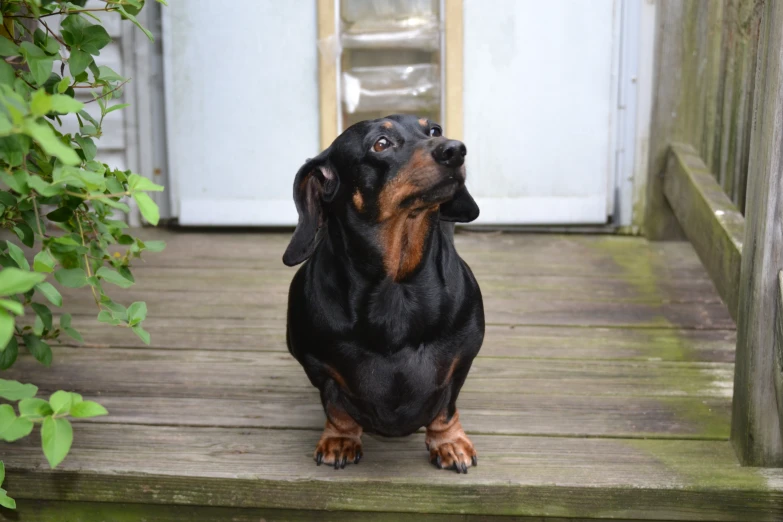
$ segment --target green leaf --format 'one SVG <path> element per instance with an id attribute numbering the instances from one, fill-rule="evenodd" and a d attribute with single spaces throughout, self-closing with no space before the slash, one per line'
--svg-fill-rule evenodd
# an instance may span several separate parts
<path id="1" fill-rule="evenodd" d="M 145 319 L 147 314 L 147 306 L 145 302 L 134 302 L 129 306 L 127 312 L 129 325 L 133 326 L 139 323 Z"/>
<path id="2" fill-rule="evenodd" d="M 0 60 L 0 85 L 5 85 L 12 86 L 16 78 L 14 68 L 9 64 L 4 61 Z"/>
<path id="3" fill-rule="evenodd" d="M 49 403 L 45 400 L 38 398 L 29 398 L 21 400 L 18 404 L 19 412 L 21 417 L 30 418 L 35 418 L 37 419 L 45 417 L 54 413 Z"/>
<path id="4" fill-rule="evenodd" d="M 92 55 L 99 55 L 102 48 L 109 44 L 112 40 L 107 31 L 100 25 L 91 25 L 83 29 L 82 34 L 83 38 L 79 46 L 82 50 Z"/>
<path id="5" fill-rule="evenodd" d="M 0 397 L 9 401 L 17 401 L 23 399 L 34 397 L 37 393 L 38 389 L 35 385 L 29 384 L 24 384 L 14 380 L 8 380 L 0 379 Z"/>
<path id="6" fill-rule="evenodd" d="M 51 254 L 48 250 L 42 250 L 38 252 L 34 258 L 33 269 L 37 272 L 49 273 L 53 272 L 55 265 L 55 260 Z"/>
<path id="7" fill-rule="evenodd" d="M 55 57 L 47 54 L 41 49 L 30 42 L 21 42 L 21 51 L 27 62 L 33 78 L 38 85 L 43 85 L 48 79 L 51 74 Z"/>
<path id="8" fill-rule="evenodd" d="M 62 162 L 67 165 L 75 165 L 79 163 L 79 157 L 73 149 L 67 146 L 61 141 L 57 137 L 49 124 L 45 124 L 37 123 L 31 120 L 25 120 L 24 130 L 26 134 L 33 138 L 44 150 L 48 154 L 55 156 Z"/>
<path id="9" fill-rule="evenodd" d="M 0 295 L 5 296 L 18 294 L 27 292 L 37 284 L 43 281 L 47 277 L 43 274 L 35 273 L 22 270 L 15 268 L 4 268 L 0 273 Z"/>
<path id="10" fill-rule="evenodd" d="M 47 343 L 43 341 L 37 336 L 33 334 L 29 334 L 22 336 L 28 351 L 32 354 L 34 358 L 47 367 L 51 365 L 52 357 L 52 352 L 50 347 Z"/>
<path id="11" fill-rule="evenodd" d="M 17 358 L 18 354 L 18 342 L 14 336 L 10 341 L 5 347 L 4 350 L 0 350 L 0 370 L 5 370 L 9 368 L 13 365 Z"/>
<path id="12" fill-rule="evenodd" d="M 110 312 L 105 310 L 101 310 L 97 317 L 97 321 L 113 325 L 118 325 L 122 323 L 121 321 L 113 317 L 113 316 Z"/>
<path id="13" fill-rule="evenodd" d="M 17 417 L 12 406 L 8 404 L 0 405 L 0 438 L 8 442 L 12 442 L 29 435 L 33 428 L 33 424 L 29 419 L 21 417 Z"/>
<path id="14" fill-rule="evenodd" d="M 83 402 L 83 398 L 80 394 L 73 392 L 70 393 L 71 397 L 71 402 L 72 406 L 80 403 Z"/>
<path id="15" fill-rule="evenodd" d="M 122 76 L 107 66 L 99 66 L 99 79 L 105 81 L 111 82 L 112 81 L 124 81 L 127 79 Z"/>
<path id="16" fill-rule="evenodd" d="M 151 339 L 150 334 L 139 325 L 137 325 L 132 327 L 133 332 L 147 345 L 149 345 Z"/>
<path id="17" fill-rule="evenodd" d="M 23 315 L 24 313 L 23 305 L 16 301 L 9 299 L 0 299 L 0 307 L 13 313 L 17 315 Z M 4 349 L 4 345 L 0 345 L 1 346 L 0 350 Z"/>
<path id="18" fill-rule="evenodd" d="M 65 287 L 72 288 L 80 288 L 87 285 L 87 275 L 83 268 L 75 268 L 71 269 L 58 269 L 54 274 L 56 280 Z M 1 271 L 0 275 L 2 275 Z"/>
<path id="19" fill-rule="evenodd" d="M 32 94 L 31 101 L 31 112 L 34 117 L 41 117 L 48 113 L 52 110 L 51 96 L 48 95 L 44 89 L 39 89 Z"/>
<path id="20" fill-rule="evenodd" d="M 65 76 L 58 82 L 57 87 L 57 92 L 60 94 L 64 93 L 70 86 L 72 81 L 72 80 L 69 76 Z"/>
<path id="21" fill-rule="evenodd" d="M 118 273 L 114 271 L 109 268 L 104 266 L 98 269 L 96 276 L 106 281 L 116 285 L 122 288 L 127 288 L 135 284 Z"/>
<path id="22" fill-rule="evenodd" d="M 60 316 L 59 323 L 61 328 L 66 328 L 71 326 L 72 318 L 71 314 L 64 314 Z"/>
<path id="23" fill-rule="evenodd" d="M 63 223 L 66 222 L 72 218 L 74 214 L 74 212 L 71 208 L 62 206 L 64 207 L 59 207 L 53 211 L 47 214 L 47 218 L 51 221 L 59 223 Z"/>
<path id="24" fill-rule="evenodd" d="M 16 504 L 14 499 L 8 496 L 6 491 L 0 487 L 0 506 L 13 510 L 16 509 Z"/>
<path id="25" fill-rule="evenodd" d="M 87 137 L 77 136 L 73 139 L 78 143 L 82 150 L 87 161 L 91 161 L 96 157 L 97 153 L 97 147 L 92 139 Z"/>
<path id="26" fill-rule="evenodd" d="M 83 401 L 71 407 L 70 411 L 70 415 L 76 418 L 87 418 L 104 415 L 108 415 L 108 411 L 101 405 L 92 401 Z"/>
<path id="27" fill-rule="evenodd" d="M 62 296 L 58 290 L 51 284 L 47 282 L 43 282 L 35 286 L 36 290 L 40 292 L 49 302 L 58 307 L 62 306 L 63 300 Z"/>
<path id="28" fill-rule="evenodd" d="M 0 56 L 8 57 L 11 56 L 17 56 L 21 55 L 21 51 L 17 45 L 6 37 L 0 37 Z"/>
<path id="29" fill-rule="evenodd" d="M 147 36 L 150 41 L 154 41 L 154 38 L 151 32 L 141 25 L 139 21 L 132 14 L 128 13 L 123 6 L 118 4 L 118 10 L 122 15 L 122 17 L 131 21 L 135 25 Z"/>
<path id="30" fill-rule="evenodd" d="M 131 174 L 128 178 L 128 184 L 131 191 L 163 191 L 164 187 L 160 185 L 156 184 L 149 179 L 144 177 L 137 174 Z"/>
<path id="31" fill-rule="evenodd" d="M 25 257 L 24 252 L 15 244 L 7 240 L 7 244 L 10 257 L 12 258 L 19 268 L 29 272 L 29 268 L 30 270 L 29 264 Z"/>
<path id="32" fill-rule="evenodd" d="M 51 395 L 49 400 L 49 404 L 56 415 L 57 414 L 65 413 L 70 410 L 72 403 L 72 397 L 70 393 L 65 391 L 59 390 L 61 391 L 57 391 Z"/>
<path id="33" fill-rule="evenodd" d="M 129 207 L 125 204 L 118 201 L 113 201 L 115 200 L 107 198 L 102 200 L 103 203 L 113 208 L 116 208 L 126 213 L 130 211 Z"/>
<path id="34" fill-rule="evenodd" d="M 33 247 L 35 240 L 34 233 L 32 229 L 29 225 L 25 223 L 19 222 L 13 229 L 14 232 L 23 244 L 28 247 Z"/>
<path id="35" fill-rule="evenodd" d="M 14 336 L 15 320 L 13 316 L 8 313 L 5 309 L 0 309 L 0 345 L 5 347 Z"/>
<path id="36" fill-rule="evenodd" d="M 51 330 L 53 325 L 52 320 L 52 312 L 46 305 L 38 303 L 31 303 L 30 305 L 43 323 L 44 327 L 47 331 Z"/>
<path id="37" fill-rule="evenodd" d="M 119 110 L 130 106 L 131 104 L 127 103 L 123 103 L 121 104 L 117 104 L 107 108 L 104 113 L 108 115 L 108 114 L 117 110 Z"/>
<path id="38" fill-rule="evenodd" d="M 72 426 L 68 420 L 64 418 L 54 418 L 50 416 L 44 419 L 41 434 L 43 451 L 52 469 L 59 465 L 66 456 L 70 450 L 73 438 Z"/>
<path id="39" fill-rule="evenodd" d="M 89 65 L 93 62 L 93 57 L 88 53 L 78 49 L 72 49 L 68 61 L 70 72 L 73 76 L 77 76 L 86 70 Z"/>
<path id="40" fill-rule="evenodd" d="M 79 342 L 83 343 L 84 341 L 80 333 L 76 330 L 72 328 L 68 327 L 64 327 L 62 330 L 70 337 Z"/>
<path id="41" fill-rule="evenodd" d="M 73 113 L 81 111 L 84 107 L 83 103 L 67 95 L 61 94 L 56 94 L 51 97 L 51 109 L 56 112 L 61 113 Z"/>
<path id="42" fill-rule="evenodd" d="M 30 175 L 27 180 L 29 187 L 45 197 L 50 197 L 62 193 L 62 187 L 54 186 L 44 180 L 37 175 Z"/>
<path id="43" fill-rule="evenodd" d="M 145 193 L 141 192 L 133 193 L 133 198 L 134 198 L 142 215 L 148 222 L 154 226 L 158 224 L 159 220 L 159 210 L 157 204 Z"/>

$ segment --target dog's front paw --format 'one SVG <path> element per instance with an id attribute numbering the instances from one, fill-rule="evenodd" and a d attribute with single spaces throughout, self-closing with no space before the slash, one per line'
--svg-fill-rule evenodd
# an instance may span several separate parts
<path id="1" fill-rule="evenodd" d="M 459 414 L 455 413 L 450 419 L 445 415 L 440 416 L 428 426 L 425 442 L 426 446 L 430 453 L 430 462 L 440 469 L 448 469 L 467 474 L 469 466 L 477 466 L 477 453 L 472 443 L 463 430 L 459 421 Z"/>
<path id="2" fill-rule="evenodd" d="M 360 440 L 354 437 L 344 437 L 338 436 L 332 437 L 324 436 L 319 441 L 315 449 L 314 458 L 318 466 L 322 464 L 333 465 L 335 469 L 343 469 L 349 463 L 358 464 L 362 457 L 362 446 Z"/>
<path id="3" fill-rule="evenodd" d="M 445 441 L 435 439 L 427 441 L 427 446 L 430 452 L 430 462 L 440 469 L 454 470 L 458 473 L 463 473 L 467 474 L 469 466 L 477 466 L 477 454 L 473 445 L 469 439 L 463 433 L 462 437 L 455 440 Z"/>

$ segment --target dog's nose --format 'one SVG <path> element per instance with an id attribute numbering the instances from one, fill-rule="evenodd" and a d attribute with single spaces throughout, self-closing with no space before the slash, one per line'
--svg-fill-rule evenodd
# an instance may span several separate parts
<path id="1" fill-rule="evenodd" d="M 464 159 L 467 153 L 466 147 L 462 142 L 455 140 L 448 140 L 436 146 L 432 153 L 434 159 L 441 164 L 450 167 L 459 167 L 464 163 Z"/>

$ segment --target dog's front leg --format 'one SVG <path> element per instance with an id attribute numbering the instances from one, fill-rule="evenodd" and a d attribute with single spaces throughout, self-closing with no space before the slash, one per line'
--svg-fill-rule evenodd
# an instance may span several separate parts
<path id="1" fill-rule="evenodd" d="M 333 465 L 335 469 L 342 469 L 349 463 L 358 464 L 363 455 L 361 441 L 362 429 L 360 425 L 343 410 L 329 406 L 327 410 L 327 418 L 324 430 L 314 452 L 314 458 L 318 466 L 322 464 Z"/>
<path id="2" fill-rule="evenodd" d="M 434 421 L 427 426 L 425 443 L 430 453 L 430 462 L 440 469 L 447 469 L 454 470 L 458 473 L 468 473 L 468 467 L 477 465 L 477 453 L 472 443 L 463 430 L 459 418 L 459 412 L 455 410 L 453 414 L 449 417 L 446 411 L 437 416 Z"/>

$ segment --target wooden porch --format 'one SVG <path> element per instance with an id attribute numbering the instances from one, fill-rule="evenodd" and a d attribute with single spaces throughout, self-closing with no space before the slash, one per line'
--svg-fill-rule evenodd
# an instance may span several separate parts
<path id="1" fill-rule="evenodd" d="M 101 401 L 111 415 L 74 423 L 74 449 L 56 471 L 48 470 L 37 435 L 4 447 L 8 493 L 18 501 L 18 514 L 2 513 L 13 520 L 165 520 L 451 520 L 456 513 L 464 520 L 483 520 L 492 515 L 513 515 L 532 519 L 773 520 L 783 519 L 783 470 L 740 467 L 729 440 L 736 327 L 690 244 L 613 236 L 508 234 L 465 232 L 456 235 L 458 249 L 475 271 L 485 297 L 488 333 L 459 401 L 463 422 L 480 452 L 480 465 L 466 476 L 438 470 L 428 463 L 423 434 L 388 441 L 366 436 L 364 461 L 340 471 L 315 465 L 311 454 L 324 421 L 316 391 L 286 349 L 284 338 L 287 286 L 294 273 L 280 262 L 288 234 L 176 232 L 142 230 L 141 237 L 166 239 L 169 248 L 135 268 L 137 286 L 114 293 L 119 302 L 147 300 L 152 344 L 145 347 L 130 331 L 98 324 L 90 292 L 64 290 L 87 344 L 55 347 L 53 368 L 45 369 L 27 355 L 3 377 L 38 383 L 42 395 L 62 387 Z"/>

